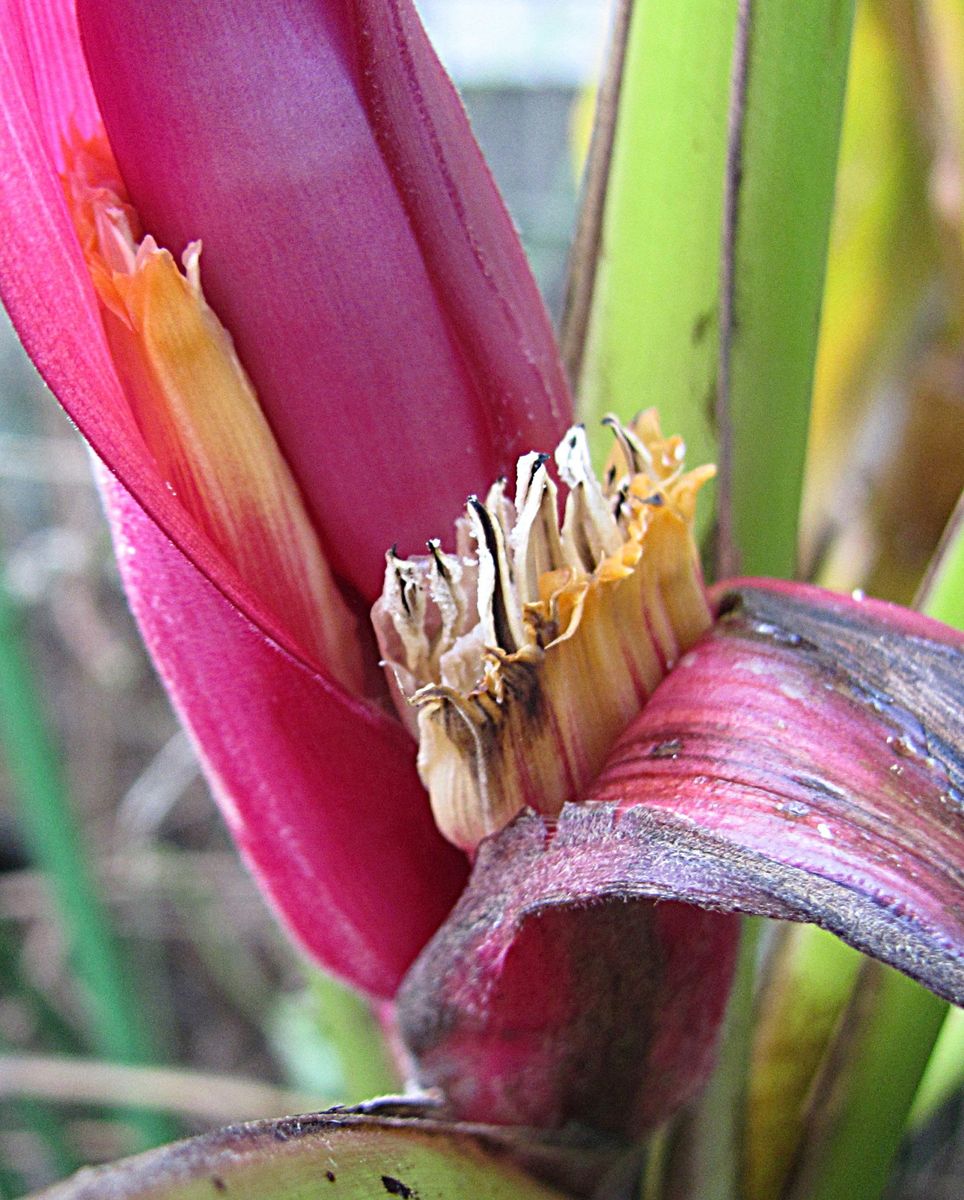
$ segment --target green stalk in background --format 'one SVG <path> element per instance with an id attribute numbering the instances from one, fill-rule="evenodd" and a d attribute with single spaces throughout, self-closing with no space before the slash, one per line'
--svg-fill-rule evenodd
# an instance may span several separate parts
<path id="1" fill-rule="evenodd" d="M 948 1007 L 946 1003 L 904 976 L 877 963 L 867 962 L 842 1037 L 844 1058 L 829 1080 L 824 1096 L 816 1103 L 808 1139 L 794 1181 L 784 1200 L 880 1200 L 916 1094 Z"/>
<path id="2" fill-rule="evenodd" d="M 948 524 L 931 566 L 918 594 L 916 606 L 929 615 L 953 627 L 964 630 L 964 493 L 962 493 Z"/>
<path id="3" fill-rule="evenodd" d="M 321 971 L 311 971 L 307 986 L 301 993 L 283 996 L 275 1008 L 268 1030 L 272 1045 L 285 1070 L 287 1081 L 297 1088 L 336 1098 L 338 1104 L 354 1104 L 373 1097 L 399 1093 L 402 1085 L 391 1063 L 385 1040 L 368 1003 L 345 985 Z"/>
<path id="4" fill-rule="evenodd" d="M 948 1010 L 919 1088 L 915 1096 L 909 1122 L 912 1129 L 922 1126 L 941 1106 L 949 1101 L 964 1085 L 964 1009 L 953 1007 Z"/>
<path id="5" fill-rule="evenodd" d="M 29 852 L 50 888 L 69 952 L 70 964 L 81 987 L 89 1018 L 89 1034 L 92 1046 L 105 1058 L 128 1062 L 150 1062 L 153 1058 L 147 1012 L 113 933 L 107 913 L 94 883 L 81 831 L 71 808 L 59 756 L 50 732 L 30 664 L 18 614 L 0 578 L 0 737 L 9 768 L 17 814 Z M 158 1113 L 137 1114 L 135 1123 L 144 1144 L 156 1144 L 176 1136 L 176 1127 Z"/>
<path id="6" fill-rule="evenodd" d="M 797 567 L 797 537 L 812 388 L 855 0 L 741 0 L 731 102 L 722 257 L 720 357 L 718 416 L 720 435 L 720 571 L 792 577 Z"/>
<path id="7" fill-rule="evenodd" d="M 798 524 L 811 393 L 853 14 L 853 0 L 699 0 L 682 6 L 673 0 L 649 0 L 632 8 L 606 187 L 587 189 L 589 201 L 602 206 L 599 267 L 589 280 L 581 278 L 581 298 L 592 295 L 583 328 L 566 328 L 566 348 L 590 429 L 609 408 L 626 419 L 642 407 L 659 406 L 665 430 L 683 433 L 693 463 L 716 457 L 720 463 L 721 570 L 789 576 L 796 570 Z M 579 297 L 570 297 L 570 310 L 580 311 Z"/>
<path id="8" fill-rule="evenodd" d="M 917 96 L 909 85 L 892 17 L 897 6 L 889 0 L 865 0 L 857 6 L 810 426 L 802 526 L 803 553 L 807 577 L 820 570 L 819 582 L 842 591 L 867 584 L 859 506 L 866 470 L 881 471 L 876 448 L 864 452 L 872 461 L 865 465 L 856 451 L 865 424 L 882 396 L 892 394 L 894 379 L 905 375 L 908 350 L 921 336 L 915 327 L 940 268 L 928 198 L 927 157 L 918 135 Z"/>
<path id="9" fill-rule="evenodd" d="M 720 1050 L 716 1068 L 701 1096 L 682 1116 L 670 1133 L 670 1143 L 660 1190 L 652 1192 L 653 1200 L 743 1200 L 742 1173 L 745 1135 L 743 1117 L 745 1108 L 751 1048 L 758 963 L 761 939 L 768 925 L 762 918 L 742 918 L 741 944 L 734 982 L 721 1035 Z"/>
<path id="10" fill-rule="evenodd" d="M 632 4 L 617 109 L 614 138 L 605 186 L 587 189 L 586 200 L 601 207 L 598 265 L 583 274 L 581 297 L 570 296 L 569 313 L 587 307 L 586 324 L 564 326 L 563 344 L 580 398 L 582 416 L 601 456 L 609 451 L 609 439 L 598 423 L 608 410 L 627 420 L 642 408 L 658 406 L 664 431 L 683 434 L 691 465 L 716 459 L 713 425 L 718 351 L 719 263 L 731 63 L 737 0 L 651 0 Z M 712 521 L 711 504 L 701 504 L 701 535 Z"/>
<path id="11" fill-rule="evenodd" d="M 814 926 L 780 926 L 769 956 L 754 1025 L 746 1113 L 743 1169 L 745 1200 L 768 1200 L 781 1195 L 805 1134 L 808 1101 L 828 1049 L 849 1000 L 864 959 L 860 954 L 833 936 Z"/>

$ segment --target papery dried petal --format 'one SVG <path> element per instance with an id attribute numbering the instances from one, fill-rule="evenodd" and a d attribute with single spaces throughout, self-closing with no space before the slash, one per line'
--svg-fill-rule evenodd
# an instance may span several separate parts
<path id="1" fill-rule="evenodd" d="M 428 788 L 438 826 L 453 843 L 469 850 L 528 806 L 551 816 L 591 785 L 614 742 L 663 677 L 709 625 L 711 617 L 691 528 L 696 493 L 714 471 L 708 466 L 683 474 L 683 445 L 679 438 L 663 438 L 654 412 L 638 417 L 639 434 L 614 422 L 623 462 L 601 485 L 593 473 L 584 429 L 572 428 L 555 451 L 560 473 L 569 489 L 560 529 L 557 489 L 547 469 L 548 455 L 533 452 L 519 459 L 514 503 L 507 498 L 503 481 L 495 483 L 484 503 L 471 497 L 459 540 L 470 530 L 476 544 L 473 557 L 447 558 L 435 548 L 427 558 L 405 561 L 389 553 L 384 595 L 372 612 L 383 656 L 400 691 L 418 708 L 419 771 Z"/>

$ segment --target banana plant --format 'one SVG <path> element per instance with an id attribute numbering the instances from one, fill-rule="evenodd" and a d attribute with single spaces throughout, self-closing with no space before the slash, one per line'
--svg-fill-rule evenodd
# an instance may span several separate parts
<path id="1" fill-rule="evenodd" d="M 792 581 L 807 423 L 852 13 L 847 1 L 727 0 L 622 5 L 592 155 L 563 359 L 517 238 L 461 107 L 409 0 L 2 0 L 0 93 L 0 287 L 24 346 L 91 446 L 124 586 L 144 639 L 240 850 L 276 914 L 306 956 L 378 1003 L 418 1102 L 237 1128 L 64 1183 L 51 1197 L 250 1195 L 632 1195 L 643 1145 L 700 1095 L 713 1071 L 739 950 L 741 913 L 817 925 L 955 1003 L 964 1002 L 961 807 L 964 790 L 963 635 L 929 616 Z M 677 427 L 721 460 L 715 510 L 698 519 L 699 494 L 715 468 L 687 462 Z M 648 1168 L 651 1194 L 703 1196 L 709 1180 L 658 1175 Z M 599 472 L 569 383 L 612 442 Z M 699 543 L 714 526 L 720 578 L 705 582 Z M 652 409 L 666 390 L 671 430 Z"/>

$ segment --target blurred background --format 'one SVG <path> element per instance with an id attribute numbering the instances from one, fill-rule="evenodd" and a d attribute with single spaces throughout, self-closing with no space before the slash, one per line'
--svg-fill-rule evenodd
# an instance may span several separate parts
<path id="1" fill-rule="evenodd" d="M 0 328 L 0 868 L 0 1199 L 40 1187 L 74 1168 L 237 1119 L 347 1103 L 397 1086 L 360 1003 L 327 980 L 309 975 L 277 931 L 236 857 L 144 653 L 121 595 L 84 447 L 35 376 L 5 321 Z M 819 361 L 802 550 L 803 570 L 825 583 L 910 602 L 964 483 L 964 241 L 961 230 L 964 46 L 938 3 L 923 26 L 912 0 L 860 0 Z M 426 23 L 458 84 L 554 315 L 559 316 L 596 75 L 601 64 L 609 14 L 604 0 L 420 0 Z M 895 1176 L 892 1197 L 950 1200 L 964 1168 L 958 1096 L 911 1139 Z M 130 1011 L 148 1035 L 111 1030 L 110 1012 Z"/>

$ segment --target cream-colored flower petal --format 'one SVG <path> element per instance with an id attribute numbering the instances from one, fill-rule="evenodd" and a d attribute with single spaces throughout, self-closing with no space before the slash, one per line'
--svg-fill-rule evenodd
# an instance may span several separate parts
<path id="1" fill-rule="evenodd" d="M 404 566 L 412 587 L 422 591 L 401 599 L 397 587 L 388 586 L 375 614 L 383 656 L 393 668 L 407 702 L 418 707 L 419 769 L 430 794 L 437 823 L 450 840 L 469 850 L 528 806 L 554 816 L 565 802 L 579 799 L 599 772 L 614 742 L 671 667 L 711 624 L 692 533 L 696 492 L 714 472 L 710 466 L 684 474 L 682 441 L 662 438 L 655 414 L 646 412 L 632 429 L 615 426 L 616 448 L 602 485 L 591 472 L 583 430 L 570 430 L 555 457 L 569 492 L 560 531 L 555 486 L 546 472 L 546 456 L 528 455 L 519 462 L 515 506 L 506 504 L 502 486 L 489 493 L 486 504 L 471 499 L 467 522 L 475 538 L 475 563 L 462 562 L 466 579 L 478 578 L 477 617 L 465 599 L 457 604 L 446 590 L 445 602 L 460 618 L 446 617 L 425 582 L 430 560 L 417 558 Z M 386 636 L 401 623 L 407 636 Z"/>

